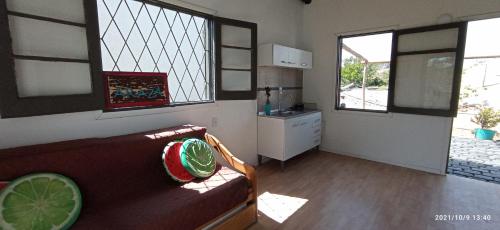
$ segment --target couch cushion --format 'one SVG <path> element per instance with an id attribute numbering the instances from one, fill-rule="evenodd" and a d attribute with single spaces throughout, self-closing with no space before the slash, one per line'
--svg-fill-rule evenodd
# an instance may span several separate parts
<path id="1" fill-rule="evenodd" d="M 13 148 L 0 150 L 0 159 L 4 158 L 19 157 L 29 157 L 35 154 L 39 154 L 44 153 L 61 151 L 79 148 L 83 148 L 101 143 L 102 139 L 100 138 L 88 138 L 86 139 L 71 140 L 52 143 L 24 146 Z"/>
<path id="2" fill-rule="evenodd" d="M 17 177 L 32 173 L 43 172 L 50 172 L 62 174 L 74 180 L 80 188 L 83 198 L 83 204 L 82 213 L 85 213 L 87 208 L 102 207 L 114 202 L 126 200 L 149 191 L 164 188 L 165 184 L 178 185 L 172 179 L 166 176 L 160 160 L 162 151 L 166 144 L 174 140 L 189 137 L 196 137 L 203 138 L 205 128 L 187 125 L 115 137 L 54 143 L 13 149 L 0 150 L 0 181 L 11 181 Z"/>
<path id="3" fill-rule="evenodd" d="M 194 229 L 202 225 L 237 206 L 246 200 L 248 195 L 248 182 L 244 176 L 228 168 L 218 166 L 217 171 L 213 176 L 205 179 L 199 179 L 181 186 L 176 186 L 166 185 L 162 188 L 143 193 L 139 196 L 102 208 L 97 207 L 82 213 L 79 219 L 75 224 L 72 229 L 118 229 L 122 230 L 133 229 Z"/>

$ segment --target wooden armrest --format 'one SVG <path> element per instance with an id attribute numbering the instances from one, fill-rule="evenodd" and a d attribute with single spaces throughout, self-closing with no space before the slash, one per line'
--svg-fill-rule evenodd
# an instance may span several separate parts
<path id="1" fill-rule="evenodd" d="M 253 201 L 256 202 L 257 200 L 257 189 L 256 176 L 254 167 L 242 161 L 234 156 L 217 138 L 210 134 L 206 132 L 205 137 L 206 142 L 212 146 L 220 153 L 227 163 L 240 172 L 244 174 L 249 181 L 251 185 L 251 190 Z"/>

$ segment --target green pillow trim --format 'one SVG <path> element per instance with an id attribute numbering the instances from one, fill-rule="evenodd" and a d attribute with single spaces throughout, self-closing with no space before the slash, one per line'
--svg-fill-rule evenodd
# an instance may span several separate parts
<path id="1" fill-rule="evenodd" d="M 192 175 L 199 178 L 205 178 L 211 176 L 215 172 L 216 166 L 216 160 L 211 148 L 207 143 L 201 140 L 197 139 L 189 139 L 185 140 L 181 148 L 181 162 L 185 169 Z"/>

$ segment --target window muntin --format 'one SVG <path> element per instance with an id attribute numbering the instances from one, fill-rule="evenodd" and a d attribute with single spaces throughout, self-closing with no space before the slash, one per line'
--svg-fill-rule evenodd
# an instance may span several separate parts
<path id="1" fill-rule="evenodd" d="M 400 30 L 395 32 L 394 48 L 396 48 L 393 53 L 391 68 L 390 86 L 389 109 L 392 112 L 452 117 L 456 116 L 458 104 L 460 84 L 464 54 L 467 23 L 452 23 L 425 27 Z"/>
<path id="2" fill-rule="evenodd" d="M 191 14 L 174 9 L 139 1 L 125 0 L 98 0 L 98 5 L 100 37 L 103 71 L 154 72 L 164 72 L 168 74 L 168 84 L 170 95 L 170 104 L 175 105 L 213 101 L 212 54 L 211 20 L 207 17 Z"/>
<path id="3" fill-rule="evenodd" d="M 81 0 L 71 1 L 53 0 L 61 4 L 48 4 L 44 1 L 10 1 L 0 1 L 0 66 L 2 70 L 0 90 L 0 109 L 2 118 L 6 118 L 52 114 L 86 111 L 102 109 L 103 105 L 103 98 L 99 44 L 96 1 L 85 1 Z"/>
<path id="4" fill-rule="evenodd" d="M 458 103 L 460 83 L 460 78 L 464 56 L 465 38 L 467 26 L 467 22 L 461 22 L 416 28 L 349 36 L 340 36 L 338 42 L 338 72 L 336 92 L 336 109 L 379 112 L 391 112 L 451 117 L 456 115 Z M 388 86 L 383 93 L 384 97 L 369 93 L 370 77 L 374 73 L 379 74 L 383 71 L 373 71 L 372 63 L 385 64 L 380 68 L 389 73 L 385 75 L 383 84 Z M 380 37 L 386 36 L 385 41 L 381 39 L 377 41 L 376 36 Z M 376 102 L 385 101 L 383 105 Z M 380 90 L 380 86 L 376 89 Z"/>
<path id="5" fill-rule="evenodd" d="M 337 90 L 338 91 L 336 109 L 347 110 L 387 111 L 388 93 L 392 40 L 392 32 L 385 32 L 381 33 L 365 35 L 349 36 L 339 38 L 339 48 L 340 52 L 339 61 L 339 68 Z"/>
<path id="6" fill-rule="evenodd" d="M 249 22 L 223 18 L 217 18 L 215 21 L 215 30 L 216 66 L 215 70 L 216 74 L 216 100 L 252 100 L 256 98 L 257 82 L 257 24 Z"/>

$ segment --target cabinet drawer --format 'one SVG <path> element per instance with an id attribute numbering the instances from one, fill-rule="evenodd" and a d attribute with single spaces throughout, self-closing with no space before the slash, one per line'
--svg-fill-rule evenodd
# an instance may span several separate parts
<path id="1" fill-rule="evenodd" d="M 309 125 L 312 124 L 310 120 L 309 119 L 300 117 L 301 118 L 297 118 L 291 119 L 286 121 L 286 128 L 294 129 L 295 128 L 304 127 Z"/>
<path id="2" fill-rule="evenodd" d="M 321 144 L 321 137 L 319 136 L 320 137 L 316 137 L 313 141 L 313 147 L 314 147 Z"/>
<path id="3" fill-rule="evenodd" d="M 319 117 L 315 118 L 314 119 L 312 122 L 314 127 L 318 127 L 321 126 L 321 118 Z"/>
<path id="4" fill-rule="evenodd" d="M 313 136 L 317 136 L 321 135 L 321 129 L 319 128 L 317 128 L 313 130 Z"/>
<path id="5" fill-rule="evenodd" d="M 317 128 L 321 127 L 321 114 L 313 114 L 315 115 L 311 117 L 311 121 L 312 125 L 313 128 Z"/>

